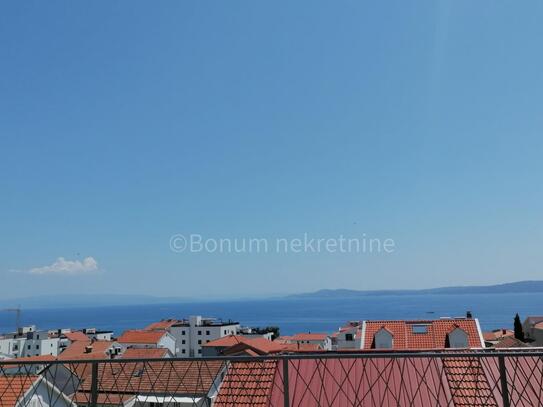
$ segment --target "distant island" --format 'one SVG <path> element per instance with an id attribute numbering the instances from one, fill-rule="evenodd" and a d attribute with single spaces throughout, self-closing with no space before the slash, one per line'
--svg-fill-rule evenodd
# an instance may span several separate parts
<path id="1" fill-rule="evenodd" d="M 474 294 L 494 294 L 517 293 L 543 293 L 543 281 L 523 281 L 493 285 L 479 286 L 455 286 L 425 289 L 386 290 L 362 290 L 340 289 L 324 289 L 314 292 L 289 295 L 287 298 L 295 299 L 316 298 L 320 299 L 339 298 L 353 298 L 365 296 L 407 295 L 421 295 Z"/>

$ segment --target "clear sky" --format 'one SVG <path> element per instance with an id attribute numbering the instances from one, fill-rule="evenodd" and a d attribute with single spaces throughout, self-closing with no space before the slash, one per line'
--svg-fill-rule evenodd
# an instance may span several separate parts
<path id="1" fill-rule="evenodd" d="M 325 288 L 375 289 L 494 283 L 543 278 L 543 2 L 539 1 L 286 1 L 3 1 L 0 10 L 0 297 L 58 293 L 115 293 L 218 298 L 302 292 Z M 174 253 L 169 246 L 170 235 L 202 234 L 205 238 L 297 238 L 305 234 L 324 238 L 370 236 L 395 239 L 394 253 Z"/>

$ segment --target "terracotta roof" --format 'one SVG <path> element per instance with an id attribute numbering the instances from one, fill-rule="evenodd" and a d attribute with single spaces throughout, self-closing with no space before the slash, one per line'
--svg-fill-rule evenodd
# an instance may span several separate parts
<path id="1" fill-rule="evenodd" d="M 542 322 L 536 323 L 534 326 L 535 329 L 543 329 L 543 320 Z"/>
<path id="2" fill-rule="evenodd" d="M 408 321 L 404 320 L 388 321 L 366 321 L 365 335 L 364 340 L 364 349 L 371 349 L 374 342 L 374 336 L 380 329 L 384 328 L 393 334 L 393 349 L 442 349 L 446 347 L 447 335 L 455 329 L 459 328 L 466 332 L 468 336 L 468 344 L 470 348 L 481 348 L 482 346 L 476 321 L 475 319 L 459 319 L 424 320 Z M 412 331 L 414 326 L 426 325 L 427 329 L 427 333 L 416 333 Z"/>
<path id="3" fill-rule="evenodd" d="M 328 336 L 328 334 L 324 333 L 300 333 L 291 337 L 292 342 L 293 341 L 324 341 Z"/>
<path id="4" fill-rule="evenodd" d="M 513 330 L 505 329 L 495 329 L 495 330 L 488 332 L 483 332 L 483 339 L 486 341 L 495 341 L 501 338 L 510 336 L 514 336 L 514 332 Z"/>
<path id="5" fill-rule="evenodd" d="M 72 342 L 79 341 L 89 341 L 89 338 L 83 332 L 79 331 L 74 331 L 76 332 L 72 332 L 64 333 L 63 335 Z"/>
<path id="6" fill-rule="evenodd" d="M 108 341 L 95 341 L 93 342 L 89 341 L 85 342 L 81 341 L 75 341 L 68 346 L 58 357 L 59 360 L 95 359 L 103 359 L 107 358 L 107 350 L 116 342 Z"/>
<path id="7" fill-rule="evenodd" d="M 240 342 L 227 348 L 223 352 L 224 355 L 232 355 L 247 354 L 251 355 L 253 353 L 248 353 L 249 349 L 257 355 L 264 355 L 268 354 L 279 353 L 283 351 L 285 347 L 285 345 L 268 340 L 264 338 L 248 338 Z"/>
<path id="8" fill-rule="evenodd" d="M 134 330 L 130 330 L 125 332 L 118 338 L 117 342 L 122 343 L 134 343 L 157 344 L 160 340 L 167 333 L 164 331 L 154 331 Z"/>
<path id="9" fill-rule="evenodd" d="M 293 343 L 289 344 L 284 345 L 282 350 L 285 352 L 293 353 L 302 352 L 310 352 L 323 351 L 322 347 L 318 344 L 306 343 Z"/>
<path id="10" fill-rule="evenodd" d="M 42 355 L 38 356 L 35 356 L 23 357 L 16 359 L 22 362 L 21 363 L 27 362 L 31 362 L 42 361 L 47 362 L 51 361 L 56 360 L 56 357 L 52 355 Z"/>
<path id="11" fill-rule="evenodd" d="M 254 354 L 255 355 L 263 355 L 271 353 L 276 353 L 280 352 L 285 348 L 285 344 L 277 341 L 271 341 L 262 337 L 246 337 L 242 335 L 229 335 L 209 342 L 201 346 L 207 347 L 214 347 L 225 348 L 222 354 L 229 355 L 236 355 L 241 353 L 248 355 Z"/>
<path id="12" fill-rule="evenodd" d="M 120 358 L 127 359 L 144 359 L 161 358 L 165 358 L 169 354 L 169 350 L 165 348 L 158 348 L 144 349 L 130 348 L 125 351 Z"/>
<path id="13" fill-rule="evenodd" d="M 166 330 L 172 326 L 180 322 L 182 322 L 181 321 L 174 319 L 166 319 L 168 320 L 163 320 L 153 323 L 152 323 L 144 328 L 144 330 Z"/>
<path id="14" fill-rule="evenodd" d="M 37 376 L 29 375 L 17 375 L 15 376 L 7 375 L 5 376 L 0 376 L 0 407 L 15 407 L 17 402 L 30 388 L 38 378 Z"/>
<path id="15" fill-rule="evenodd" d="M 248 406 L 268 406 L 274 382 L 277 365 L 277 361 L 264 361 L 260 362 L 238 363 L 232 363 L 229 367 L 225 376 L 214 404 L 215 407 Z"/>
<path id="16" fill-rule="evenodd" d="M 455 406 L 478 407 L 487 407 L 498 406 L 494 395 L 483 368 L 480 358 L 444 358 L 442 361 L 452 398 Z"/>
<path id="17" fill-rule="evenodd" d="M 508 336 L 503 338 L 497 343 L 493 346 L 496 348 L 519 348 L 530 347 L 529 345 L 519 340 L 512 336 Z"/>
<path id="18" fill-rule="evenodd" d="M 204 347 L 229 347 L 234 345 L 238 343 L 244 342 L 250 339 L 240 335 L 229 335 L 227 336 L 221 337 L 206 343 L 201 346 Z"/>
<path id="19" fill-rule="evenodd" d="M 204 395 L 208 393 L 224 366 L 223 361 L 171 361 L 165 359 L 160 361 L 142 362 L 114 363 L 100 364 L 98 373 L 100 378 L 100 394 L 149 394 L 184 395 Z M 91 369 L 86 369 L 79 392 L 84 393 L 90 392 L 91 386 Z"/>

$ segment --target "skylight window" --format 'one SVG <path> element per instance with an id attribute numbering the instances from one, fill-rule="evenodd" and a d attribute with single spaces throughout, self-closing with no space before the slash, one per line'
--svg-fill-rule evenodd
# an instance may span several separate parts
<path id="1" fill-rule="evenodd" d="M 412 325 L 412 332 L 415 334 L 426 334 L 428 331 L 428 325 L 424 325 L 418 324 L 420 325 Z"/>

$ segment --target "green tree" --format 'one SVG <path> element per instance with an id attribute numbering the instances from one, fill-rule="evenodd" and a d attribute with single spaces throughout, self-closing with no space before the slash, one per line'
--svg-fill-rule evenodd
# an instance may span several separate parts
<path id="1" fill-rule="evenodd" d="M 514 321 L 514 335 L 516 339 L 523 341 L 525 340 L 525 338 L 522 325 L 518 312 L 515 316 Z"/>

